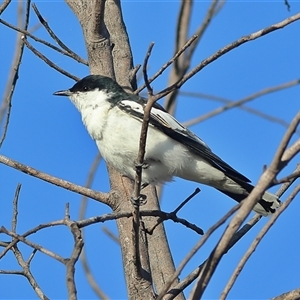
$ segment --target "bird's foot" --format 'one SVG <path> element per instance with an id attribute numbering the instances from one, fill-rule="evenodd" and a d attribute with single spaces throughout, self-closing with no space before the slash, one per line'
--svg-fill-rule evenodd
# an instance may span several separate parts
<path id="1" fill-rule="evenodd" d="M 149 164 L 144 161 L 145 162 L 139 163 L 140 162 L 135 162 L 135 167 L 137 168 L 142 167 L 140 168 L 145 169 L 149 168 Z"/>
<path id="2" fill-rule="evenodd" d="M 147 202 L 147 196 L 143 194 L 141 194 L 137 197 L 133 197 L 133 195 L 130 199 L 131 202 L 134 207 L 142 206 L 146 204 Z"/>

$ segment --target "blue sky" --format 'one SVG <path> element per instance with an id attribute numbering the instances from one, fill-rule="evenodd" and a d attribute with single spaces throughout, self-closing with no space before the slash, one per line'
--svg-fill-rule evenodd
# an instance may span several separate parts
<path id="1" fill-rule="evenodd" d="M 97 152 L 97 148 L 82 125 L 79 114 L 68 99 L 53 97 L 52 92 L 71 87 L 74 82 L 51 69 L 25 48 L 17 86 L 14 95 L 10 126 L 6 140 L 0 151 L 4 155 L 45 172 L 81 185 L 85 184 L 87 174 Z M 268 87 L 275 86 L 299 78 L 300 22 L 296 22 L 287 27 L 257 40 L 245 44 L 225 55 L 205 68 L 182 87 L 182 91 L 200 92 L 233 100 L 237 100 Z M 276 223 L 255 252 L 229 295 L 231 299 L 266 299 L 298 287 L 300 265 L 299 254 L 300 249 L 298 229 L 300 225 L 298 213 L 300 207 L 299 196 Z M 256 183 L 265 165 L 269 164 L 285 131 L 284 127 L 238 109 L 233 109 L 223 114 L 191 127 L 218 155 Z M 63 218 L 65 203 L 70 202 L 71 219 L 77 219 L 81 200 L 80 196 L 23 174 L 0 164 L 1 192 L 0 224 L 11 228 L 12 202 L 17 184 L 22 183 L 19 201 L 18 232 L 22 233 L 39 224 Z M 153 74 L 173 55 L 176 22 L 180 1 L 122 1 L 123 13 L 133 52 L 135 64 L 141 64 L 150 42 L 156 42 L 149 64 L 149 75 Z M 204 36 L 193 59 L 193 67 L 222 47 L 241 37 L 278 22 L 300 11 L 300 2 L 290 2 L 292 11 L 288 12 L 282 1 L 229 1 L 211 24 Z M 178 214 L 206 230 L 228 211 L 235 203 L 214 189 L 177 179 L 165 187 L 162 200 L 162 209 L 170 212 L 198 186 L 203 190 Z M 111 299 L 126 299 L 126 291 L 119 247 L 101 231 L 102 224 L 91 227 L 85 231 L 87 255 L 93 272 L 102 289 Z M 72 49 L 85 58 L 86 54 L 81 29 L 75 17 L 63 1 L 36 1 L 37 6 L 56 34 Z M 63 299 L 67 297 L 64 266 L 38 252 L 32 264 L 32 270 L 46 295 L 52 299 Z M 264 217 L 223 259 L 204 295 L 205 299 L 217 299 L 238 262 L 250 244 L 268 219 Z M 289 123 L 299 110 L 299 85 L 255 100 L 247 105 Z M 175 263 L 179 264 L 200 237 L 179 225 L 169 221 L 165 224 Z M 48 229 L 31 236 L 30 240 L 68 257 L 72 246 L 72 237 L 64 227 Z M 175 116 L 181 121 L 186 121 L 215 109 L 222 105 L 208 100 L 180 96 Z M 0 95 L 3 94 L 14 51 L 16 33 L 0 25 L 0 49 L 1 65 L 0 72 Z M 0 285 L 10 288 L 0 290 L 0 299 L 37 299 L 36 295 L 23 276 L 0 276 Z M 61 67 L 81 78 L 89 73 L 88 68 L 37 44 L 39 50 Z M 181 279 L 205 259 L 223 231 L 224 227 L 215 233 L 199 253 L 195 256 L 182 273 Z M 78 299 L 93 299 L 95 295 L 88 285 L 80 263 L 76 267 Z M 209 2 L 197 1 L 194 5 L 190 34 L 194 32 L 206 12 Z M 109 190 L 106 168 L 102 161 L 92 188 L 103 191 Z M 110 208 L 90 200 L 88 204 L 87 217 L 110 212 Z M 0 269 L 20 269 L 10 253 L 0 261 Z M 16 5 L 14 1 L 0 17 L 16 24 Z M 165 88 L 168 80 L 168 71 L 152 84 L 155 92 Z M 297 162 L 297 157 L 279 176 L 284 176 L 292 172 Z M 41 38 L 50 39 L 42 27 L 35 34 Z M 104 224 L 117 235 L 115 222 L 108 222 Z M 30 23 L 31 27 L 37 24 L 37 19 L 32 11 Z M 30 248 L 20 245 L 26 256 L 30 255 Z"/>

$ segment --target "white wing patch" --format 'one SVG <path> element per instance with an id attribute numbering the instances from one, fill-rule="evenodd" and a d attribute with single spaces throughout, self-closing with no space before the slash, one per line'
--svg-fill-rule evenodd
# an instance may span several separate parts
<path id="1" fill-rule="evenodd" d="M 153 107 L 152 106 L 151 113 L 151 117 L 165 127 L 167 127 L 179 133 L 196 141 L 204 146 L 209 149 L 210 149 L 205 142 L 176 120 L 173 116 L 166 112 L 157 108 Z M 129 100 L 124 100 L 119 102 L 119 105 L 122 105 L 124 109 L 128 108 L 128 110 L 132 110 L 139 113 L 143 115 L 144 113 L 144 106 L 139 103 Z M 142 121 L 139 117 L 138 120 Z"/>

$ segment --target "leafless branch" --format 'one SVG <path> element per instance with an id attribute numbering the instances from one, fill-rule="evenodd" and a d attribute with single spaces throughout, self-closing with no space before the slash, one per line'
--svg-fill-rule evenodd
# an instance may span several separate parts
<path id="1" fill-rule="evenodd" d="M 158 77 L 173 63 L 185 52 L 187 48 L 191 46 L 191 45 L 197 38 L 196 34 L 195 36 L 194 34 L 183 46 L 182 48 L 178 50 L 174 56 L 160 68 L 158 72 L 157 72 L 149 79 L 148 80 L 149 84 L 155 80 Z M 134 93 L 137 94 L 141 92 L 146 86 L 145 82 L 142 86 L 137 89 Z"/>
<path id="2" fill-rule="evenodd" d="M 261 198 L 262 194 L 268 187 L 282 168 L 287 164 L 288 160 L 283 161 L 284 152 L 286 149 L 290 140 L 296 129 L 300 121 L 300 111 L 293 120 L 289 128 L 285 134 L 280 144 L 270 165 L 262 175 L 258 183 L 248 197 L 241 203 L 241 207 L 229 224 L 220 240 L 214 250 L 213 250 L 204 266 L 200 272 L 199 279 L 192 292 L 191 297 L 201 298 L 201 297 L 217 266 L 222 257 L 226 252 L 231 241 L 232 237 L 253 208 L 259 198 Z M 288 158 L 294 157 L 292 155 Z"/>
<path id="3" fill-rule="evenodd" d="M 234 108 L 239 107 L 239 108 L 246 103 L 256 99 L 259 97 L 288 88 L 295 86 L 300 84 L 300 80 L 298 79 L 283 84 L 277 85 L 273 87 L 266 88 L 242 99 L 237 101 L 232 101 L 227 104 L 199 117 L 193 119 L 185 123 L 186 126 L 190 126 L 204 121 L 208 119 L 224 112 L 230 109 Z"/>
<path id="4" fill-rule="evenodd" d="M 0 233 L 3 233 L 15 239 L 20 241 L 34 249 L 36 249 L 41 252 L 62 263 L 65 264 L 65 259 L 51 251 L 39 245 L 28 240 L 22 236 L 6 229 L 4 226 L 1 226 L 0 229 Z"/>
<path id="5" fill-rule="evenodd" d="M 0 110 L 0 125 L 5 112 L 7 109 L 6 118 L 4 124 L 3 133 L 0 142 L 0 149 L 5 139 L 7 132 L 10 119 L 10 115 L 12 106 L 12 98 L 18 78 L 20 64 L 23 56 L 24 44 L 21 38 L 20 34 L 17 35 L 17 40 L 15 53 L 7 85 L 5 90 L 2 104 Z M 19 1 L 18 8 L 18 27 L 21 27 L 23 24 L 23 5 L 22 1 Z M 28 26 L 29 18 L 30 4 L 30 0 L 27 1 L 25 16 L 24 30 L 27 30 Z"/>
<path id="6" fill-rule="evenodd" d="M 27 48 L 30 50 L 37 56 L 42 60 L 48 65 L 52 68 L 53 68 L 62 74 L 74 80 L 75 81 L 79 81 L 80 78 L 66 71 L 55 64 L 40 52 L 31 45 L 27 40 L 25 36 L 23 36 L 22 39 Z"/>
<path id="7" fill-rule="evenodd" d="M 178 89 L 188 80 L 208 65 L 222 56 L 227 53 L 243 44 L 261 37 L 274 31 L 281 29 L 290 24 L 300 19 L 300 12 L 278 23 L 274 24 L 270 26 L 248 35 L 244 36 L 222 48 L 215 53 L 204 60 L 190 71 L 181 79 L 155 95 L 155 99 L 157 100 L 165 96 L 176 89 Z"/>
<path id="8" fill-rule="evenodd" d="M 17 224 L 18 208 L 18 203 L 19 195 L 21 188 L 21 184 L 18 184 L 16 189 L 15 196 L 13 202 L 13 209 L 12 226 L 12 232 L 16 233 Z"/>
<path id="9" fill-rule="evenodd" d="M 4 164 L 29 175 L 40 179 L 55 185 L 66 189 L 85 196 L 103 203 L 108 205 L 109 199 L 109 194 L 95 191 L 72 183 L 68 181 L 64 180 L 58 178 L 42 172 L 11 159 L 0 154 L 0 163 Z"/>
<path id="10" fill-rule="evenodd" d="M 239 262 L 238 265 L 234 271 L 231 276 L 220 297 L 221 300 L 225 300 L 227 297 L 232 287 L 243 268 L 250 257 L 255 250 L 262 239 L 284 210 L 288 207 L 291 202 L 299 192 L 300 190 L 300 185 L 298 185 L 287 199 L 288 200 L 284 201 L 280 208 L 273 214 L 271 218 L 268 222 L 259 233 L 248 249 L 247 251 Z"/>
<path id="11" fill-rule="evenodd" d="M 169 85 L 173 84 L 181 79 L 186 73 L 190 66 L 193 55 L 204 33 L 208 27 L 212 19 L 220 9 L 219 0 L 212 0 L 211 4 L 206 13 L 206 15 L 202 23 L 196 31 L 194 35 L 198 37 L 186 53 L 182 56 L 176 61 L 172 70 L 169 77 Z M 193 1 L 182 1 L 181 7 L 177 24 L 175 50 L 180 49 L 187 39 L 189 30 L 189 26 L 191 21 L 191 17 L 192 5 Z M 175 101 L 178 94 L 178 90 L 173 90 L 168 96 L 165 101 L 165 108 L 169 113 L 174 114 L 175 105 Z"/>
<path id="12" fill-rule="evenodd" d="M 300 297 L 300 288 L 293 290 L 283 294 L 276 297 L 272 298 L 272 300 L 298 300 Z"/>
<path id="13" fill-rule="evenodd" d="M 33 275 L 30 269 L 30 266 L 31 258 L 27 261 L 24 260 L 21 252 L 15 245 L 12 249 L 19 265 L 21 266 L 23 270 L 21 275 L 25 276 L 31 286 L 37 295 L 40 299 L 48 300 L 49 298 L 44 294 Z M 34 250 L 31 256 L 32 257 L 35 253 L 36 251 Z"/>
<path id="14" fill-rule="evenodd" d="M 4 0 L 1 6 L 0 7 L 0 15 L 1 15 L 11 2 L 11 0 Z"/>
<path id="15" fill-rule="evenodd" d="M 71 232 L 73 236 L 74 240 L 74 245 L 71 256 L 70 257 L 66 262 L 65 264 L 67 269 L 66 276 L 66 281 L 68 292 L 68 299 L 75 300 L 77 299 L 77 293 L 75 281 L 75 265 L 78 260 L 82 250 L 84 244 L 83 241 L 80 228 L 78 226 L 77 222 L 70 220 L 69 210 L 69 206 L 67 203 L 65 216 L 64 220 L 66 225 L 67 225 Z"/>
<path id="16" fill-rule="evenodd" d="M 88 282 L 95 293 L 99 298 L 99 299 L 108 300 L 107 296 L 102 290 L 99 286 L 94 277 L 90 268 L 85 251 L 85 248 L 83 247 L 81 252 L 80 259 L 81 262 L 88 281 Z M 98 152 L 93 162 L 88 175 L 86 184 L 85 185 L 86 188 L 90 188 L 94 179 L 94 177 L 98 168 L 99 164 L 101 160 L 101 156 Z M 84 220 L 87 204 L 87 200 L 88 200 L 86 196 L 83 196 L 81 200 L 81 204 L 79 212 L 79 220 Z M 82 230 L 82 237 L 84 237 L 84 233 Z"/>
<path id="17" fill-rule="evenodd" d="M 63 43 L 52 30 L 45 19 L 43 18 L 38 9 L 36 5 L 37 4 L 32 4 L 32 6 L 40 22 L 45 28 L 54 41 L 57 42 L 60 47 L 68 53 L 69 53 L 69 56 L 80 63 L 84 64 L 88 66 L 88 62 L 82 58 L 77 54 L 74 52 Z"/>
<path id="18" fill-rule="evenodd" d="M 36 41 L 62 54 L 71 58 L 73 58 L 73 56 L 69 53 L 66 51 L 59 48 L 44 40 L 37 37 L 32 34 L 27 30 L 24 30 L 7 22 L 2 19 L 0 19 L 0 23 L 18 32 L 23 33 L 24 36 L 29 37 Z"/>
<path id="19" fill-rule="evenodd" d="M 169 291 L 170 288 L 175 279 L 179 276 L 183 269 L 190 260 L 196 253 L 205 243 L 215 230 L 219 228 L 222 224 L 224 224 L 233 213 L 237 211 L 240 206 L 240 204 L 239 204 L 235 206 L 226 214 L 215 224 L 210 228 L 197 243 L 184 259 L 179 265 L 175 273 L 171 276 L 169 280 L 161 291 L 157 298 L 157 300 L 166 299 L 172 299 L 176 297 L 183 289 L 177 287 L 173 287 L 173 291 L 176 291 L 176 293 L 172 292 Z M 178 284 L 181 286 L 182 282 Z"/>

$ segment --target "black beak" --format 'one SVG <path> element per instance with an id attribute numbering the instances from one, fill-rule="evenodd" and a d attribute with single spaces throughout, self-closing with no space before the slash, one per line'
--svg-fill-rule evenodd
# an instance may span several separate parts
<path id="1" fill-rule="evenodd" d="M 60 91 L 54 92 L 53 95 L 64 96 L 70 96 L 72 94 L 70 90 L 62 90 Z"/>

